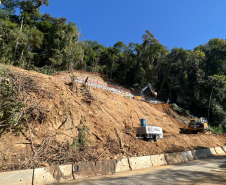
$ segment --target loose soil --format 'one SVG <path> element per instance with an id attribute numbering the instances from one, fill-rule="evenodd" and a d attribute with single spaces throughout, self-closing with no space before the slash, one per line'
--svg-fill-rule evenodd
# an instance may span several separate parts
<path id="1" fill-rule="evenodd" d="M 23 125 L 23 130 L 19 133 L 9 129 L 5 130 L 0 130 L 0 171 L 4 171 L 37 167 L 48 166 L 52 164 L 61 164 L 86 161 L 95 161 L 103 159 L 116 158 L 120 158 L 124 156 L 139 156 L 192 150 L 192 149 L 221 146 L 226 144 L 226 135 L 182 134 L 182 130 L 186 128 L 186 123 L 188 123 L 188 118 L 179 115 L 167 104 L 151 104 L 143 101 L 139 101 L 100 89 L 87 86 L 78 83 L 73 91 L 71 79 L 62 77 L 70 75 L 67 73 L 61 73 L 55 76 L 50 76 L 9 66 L 14 77 L 19 83 L 23 90 L 20 95 L 21 99 L 25 101 L 27 107 L 33 107 L 29 114 L 28 123 Z M 147 125 L 155 125 L 163 128 L 164 138 L 157 142 L 144 141 L 135 138 L 135 131 L 134 127 L 140 126 L 140 118 L 145 118 Z M 78 142 L 79 129 L 82 121 L 84 123 L 88 134 L 86 138 L 88 142 L 88 146 L 82 147 L 75 147 Z M 99 77 L 90 75 L 89 79 L 99 80 L 100 82 L 107 83 Z M 75 72 L 74 75 L 80 78 L 80 73 Z"/>

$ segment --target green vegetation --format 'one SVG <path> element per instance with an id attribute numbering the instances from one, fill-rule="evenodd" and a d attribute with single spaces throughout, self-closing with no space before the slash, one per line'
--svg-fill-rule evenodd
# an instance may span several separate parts
<path id="1" fill-rule="evenodd" d="M 190 111 L 180 107 L 174 103 L 171 105 L 171 106 L 173 110 L 178 112 L 191 118 L 193 118 L 193 117 L 190 113 Z"/>
<path id="2" fill-rule="evenodd" d="M 90 128 L 86 125 L 86 121 L 85 117 L 82 117 L 78 128 L 78 137 L 74 138 L 72 146 L 73 147 L 77 150 L 84 150 L 84 148 L 88 146 L 88 145 L 92 143 L 93 142 L 89 139 L 90 135 Z"/>
<path id="3" fill-rule="evenodd" d="M 0 128 L 11 128 L 13 129 L 17 132 L 23 128 L 22 126 L 26 121 L 26 116 L 24 113 L 25 104 L 21 101 L 18 94 L 19 90 L 19 84 L 16 83 L 14 79 L 10 74 L 10 70 L 7 68 L 2 68 L 1 66 L 0 71 Z"/>
<path id="4" fill-rule="evenodd" d="M 137 82 L 140 88 L 149 82 L 158 93 L 158 98 L 166 101 L 170 97 L 170 102 L 175 103 L 179 106 L 190 111 L 190 113 L 198 117 L 207 117 L 211 126 L 216 127 L 221 124 L 225 129 L 226 109 L 226 40 L 217 38 L 210 39 L 208 43 L 198 46 L 192 50 L 186 50 L 176 47 L 171 50 L 169 50 L 158 41 L 149 30 L 142 37 L 143 41 L 141 44 L 135 43 L 130 43 L 126 45 L 122 42 L 118 42 L 112 47 L 106 47 L 95 41 L 87 41 L 79 42 L 79 34 L 77 30 L 76 24 L 69 22 L 64 18 L 54 18 L 47 14 L 44 15 L 39 12 L 40 5 L 48 5 L 48 0 L 6 0 L 1 3 L 0 16 L 0 63 L 9 64 L 27 69 L 35 70 L 49 74 L 54 74 L 56 71 L 78 69 L 91 72 L 97 72 L 105 74 L 116 82 L 130 89 Z M 21 11 L 16 15 L 16 9 Z"/>
<path id="5" fill-rule="evenodd" d="M 217 125 L 219 126 L 211 127 L 210 128 L 210 129 L 213 133 L 219 135 L 217 134 L 221 134 L 226 131 L 226 130 L 223 129 L 221 125 Z"/>

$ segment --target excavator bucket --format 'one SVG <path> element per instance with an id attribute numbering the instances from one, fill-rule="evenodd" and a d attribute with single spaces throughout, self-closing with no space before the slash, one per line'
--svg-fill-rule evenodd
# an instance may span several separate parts
<path id="1" fill-rule="evenodd" d="M 153 95 L 156 99 L 157 95 L 157 92 L 153 92 Z"/>

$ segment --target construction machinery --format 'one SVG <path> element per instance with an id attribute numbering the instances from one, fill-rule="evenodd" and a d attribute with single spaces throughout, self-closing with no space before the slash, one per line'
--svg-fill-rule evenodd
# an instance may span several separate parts
<path id="1" fill-rule="evenodd" d="M 209 128 L 208 124 L 207 119 L 206 119 L 202 117 L 201 118 L 197 119 L 199 120 L 191 119 L 189 125 L 188 123 L 188 128 L 186 129 L 186 133 L 189 134 L 197 134 L 201 133 L 208 134 L 212 134 L 212 132 Z"/>
<path id="2" fill-rule="evenodd" d="M 145 87 L 142 88 L 140 92 L 140 96 L 134 96 L 134 99 L 139 100 L 145 100 L 145 98 L 143 97 L 143 93 L 148 87 L 155 98 L 157 97 L 157 92 L 154 91 L 152 86 L 149 82 Z"/>
<path id="3" fill-rule="evenodd" d="M 146 123 L 145 119 L 141 119 L 140 122 L 141 120 L 141 125 L 140 127 L 136 127 L 136 138 L 141 139 L 148 140 L 146 141 L 151 140 L 157 141 L 161 139 L 159 138 L 163 138 L 163 135 L 162 128 L 157 126 L 150 125 L 146 125 Z"/>

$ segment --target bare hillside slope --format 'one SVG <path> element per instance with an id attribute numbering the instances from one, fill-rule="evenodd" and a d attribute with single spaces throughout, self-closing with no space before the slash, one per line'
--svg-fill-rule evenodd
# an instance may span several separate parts
<path id="1" fill-rule="evenodd" d="M 29 115 L 27 120 L 19 134 L 9 129 L 1 131 L 0 144 L 0 162 L 1 170 L 28 168 L 32 166 L 45 166 L 52 163 L 63 163 L 83 161 L 93 161 L 105 158 L 112 158 L 126 156 L 135 156 L 157 154 L 166 152 L 183 151 L 203 147 L 212 147 L 226 145 L 226 140 L 225 135 L 192 135 L 180 134 L 180 130 L 185 127 L 184 122 L 188 121 L 185 117 L 181 117 L 171 109 L 170 105 L 162 104 L 151 104 L 143 101 L 139 101 L 112 93 L 108 91 L 91 87 L 86 87 L 79 83 L 76 84 L 76 88 L 73 91 L 70 79 L 61 77 L 67 73 L 54 76 L 50 76 L 31 71 L 22 70 L 14 67 L 10 67 L 13 75 L 20 85 L 21 89 L 20 97 L 26 103 L 25 112 Z M 139 140 L 135 138 L 135 132 L 133 127 L 140 126 L 139 118 L 145 118 L 148 125 L 156 125 L 162 127 L 165 135 L 165 137 L 156 143 Z M 86 133 L 85 141 L 81 140 L 82 136 L 78 133 Z M 78 77 L 79 73 L 73 74 Z"/>

